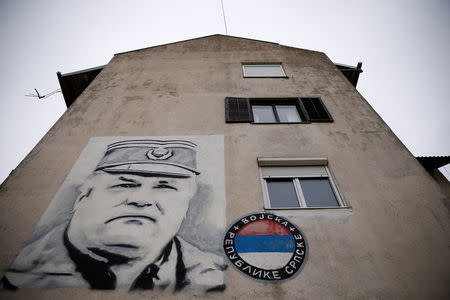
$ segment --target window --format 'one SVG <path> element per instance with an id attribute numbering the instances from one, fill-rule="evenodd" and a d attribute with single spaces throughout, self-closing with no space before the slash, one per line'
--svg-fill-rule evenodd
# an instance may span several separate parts
<path id="1" fill-rule="evenodd" d="M 262 64 L 251 63 L 247 64 L 242 64 L 244 77 L 248 78 L 255 77 L 257 78 L 262 77 L 270 78 L 271 77 L 283 77 L 283 78 L 287 77 L 285 73 L 281 64 L 280 63 L 266 64 Z"/>
<path id="2" fill-rule="evenodd" d="M 296 158 L 290 159 L 273 159 L 259 158 L 258 163 L 260 171 L 264 194 L 264 207 L 267 209 L 288 209 L 311 208 L 336 208 L 345 206 L 339 195 L 337 188 L 333 180 L 327 164 L 327 159 L 323 158 L 309 159 Z"/>
<path id="3" fill-rule="evenodd" d="M 321 122 L 333 122 L 332 118 L 325 106 L 320 98 L 238 98 L 228 97 L 225 99 L 226 123 L 237 122 L 266 123 L 298 123 Z"/>
<path id="4" fill-rule="evenodd" d="M 283 101 L 277 100 L 276 101 L 264 100 L 258 101 L 254 100 L 250 101 L 253 117 L 254 123 L 294 123 L 303 122 L 299 112 L 300 110 L 299 104 L 297 100 L 287 100 Z"/>

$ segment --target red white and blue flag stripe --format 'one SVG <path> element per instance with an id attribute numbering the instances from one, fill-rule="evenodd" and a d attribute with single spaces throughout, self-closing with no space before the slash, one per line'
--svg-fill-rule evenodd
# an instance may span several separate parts
<path id="1" fill-rule="evenodd" d="M 237 233 L 235 239 L 235 248 L 241 258 L 249 264 L 262 269 L 270 270 L 282 268 L 287 264 L 294 253 L 295 249 L 295 243 L 294 238 L 290 232 L 283 226 L 277 222 L 270 220 L 258 220 L 242 227 Z"/>

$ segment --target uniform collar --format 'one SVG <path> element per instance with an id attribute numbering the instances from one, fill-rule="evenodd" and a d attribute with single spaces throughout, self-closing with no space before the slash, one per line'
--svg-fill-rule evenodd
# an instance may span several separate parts
<path id="1" fill-rule="evenodd" d="M 134 281 L 129 290 L 142 290 L 163 289 L 180 290 L 187 284 L 185 281 L 186 269 L 183 261 L 180 242 L 176 236 L 165 246 L 156 262 L 149 264 Z M 94 259 L 88 255 L 83 253 L 72 244 L 68 238 L 66 229 L 63 236 L 64 246 L 67 248 L 70 259 L 75 263 L 76 267 L 75 271 L 80 273 L 93 289 L 116 289 L 116 276 L 110 269 L 110 263 L 101 262 Z M 110 259 L 117 263 L 127 259 L 123 257 L 113 255 Z"/>

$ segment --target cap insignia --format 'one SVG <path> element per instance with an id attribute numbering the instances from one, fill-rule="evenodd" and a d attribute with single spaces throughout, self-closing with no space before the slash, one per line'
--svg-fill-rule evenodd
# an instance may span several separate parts
<path id="1" fill-rule="evenodd" d="M 173 154 L 171 150 L 163 147 L 158 147 L 160 148 L 155 148 L 150 150 L 147 152 L 147 156 L 149 159 L 156 160 L 164 160 L 170 158 Z"/>

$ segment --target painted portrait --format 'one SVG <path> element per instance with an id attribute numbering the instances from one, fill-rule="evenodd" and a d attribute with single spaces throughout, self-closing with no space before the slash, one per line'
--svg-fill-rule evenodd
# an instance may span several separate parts
<path id="1" fill-rule="evenodd" d="M 225 227 L 224 144 L 222 135 L 202 136 L 152 137 L 97 137 L 91 138 L 31 235 L 2 279 L 2 287 L 8 289 L 20 289 L 24 288 L 43 289 L 69 287 L 104 289 L 185 291 L 220 291 L 225 289 L 224 278 L 225 265 L 221 253 L 221 240 Z"/>

